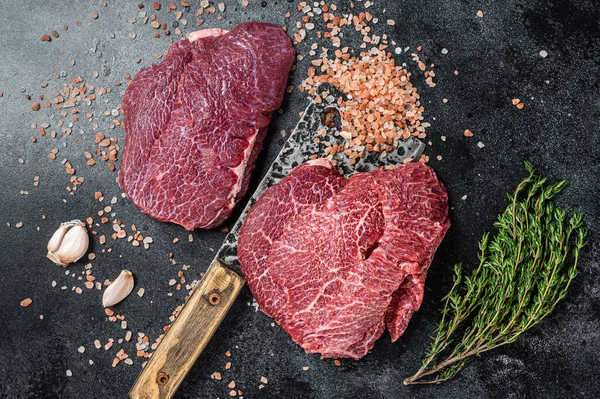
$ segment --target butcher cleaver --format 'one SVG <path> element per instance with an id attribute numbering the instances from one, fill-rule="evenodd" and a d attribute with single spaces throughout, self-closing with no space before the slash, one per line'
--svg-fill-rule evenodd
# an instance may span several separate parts
<path id="1" fill-rule="evenodd" d="M 226 238 L 212 263 L 163 339 L 153 354 L 130 392 L 130 398 L 171 398 L 189 371 L 212 337 L 237 297 L 245 282 L 237 256 L 238 233 L 249 210 L 266 190 L 284 177 L 296 166 L 308 160 L 315 154 L 324 154 L 324 142 L 328 141 L 334 144 L 342 144 L 343 140 L 336 127 L 337 100 L 344 95 L 329 84 L 322 84 L 317 88 L 318 101 L 312 100 L 288 140 L 247 204 L 241 215 Z M 361 159 L 354 165 L 350 166 L 344 161 L 338 163 L 337 167 L 347 176 L 358 171 L 370 171 L 389 164 L 400 164 L 405 158 L 418 159 L 426 146 L 414 137 L 398 143 L 398 150 L 388 153 L 372 153 Z M 315 142 L 315 133 L 325 130 L 326 136 Z"/>

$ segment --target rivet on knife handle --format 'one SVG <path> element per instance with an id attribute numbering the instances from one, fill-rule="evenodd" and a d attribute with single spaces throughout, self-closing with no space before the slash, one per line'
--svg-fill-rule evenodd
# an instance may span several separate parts
<path id="1" fill-rule="evenodd" d="M 189 371 L 212 337 L 238 295 L 245 282 L 244 278 L 223 265 L 219 260 L 215 260 L 212 264 L 199 284 L 195 289 L 179 315 L 155 351 L 130 392 L 130 397 L 134 399 L 143 398 L 171 398 Z"/>

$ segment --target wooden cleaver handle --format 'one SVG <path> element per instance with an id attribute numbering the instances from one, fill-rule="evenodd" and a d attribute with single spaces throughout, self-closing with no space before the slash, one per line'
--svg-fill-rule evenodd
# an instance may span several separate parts
<path id="1" fill-rule="evenodd" d="M 146 365 L 130 392 L 130 397 L 134 399 L 143 398 L 171 398 L 189 371 L 212 337 L 238 295 L 245 282 L 244 278 L 222 264 L 219 260 L 215 260 L 211 265 L 185 305 L 177 318 Z"/>

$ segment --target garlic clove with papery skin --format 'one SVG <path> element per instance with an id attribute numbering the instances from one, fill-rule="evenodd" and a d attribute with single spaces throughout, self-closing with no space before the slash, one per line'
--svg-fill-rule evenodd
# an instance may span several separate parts
<path id="1" fill-rule="evenodd" d="M 112 306 L 120 302 L 126 298 L 132 291 L 134 286 L 134 278 L 132 273 L 127 270 L 123 270 L 117 278 L 108 286 L 104 292 L 102 302 L 103 300 L 103 306 L 106 307 Z"/>
<path id="2" fill-rule="evenodd" d="M 73 220 L 69 222 L 62 223 L 58 230 L 53 234 L 47 246 L 48 252 L 47 257 L 57 264 L 66 267 L 69 263 L 74 262 L 81 258 L 87 252 L 89 244 L 89 237 L 84 223 L 79 220 Z"/>

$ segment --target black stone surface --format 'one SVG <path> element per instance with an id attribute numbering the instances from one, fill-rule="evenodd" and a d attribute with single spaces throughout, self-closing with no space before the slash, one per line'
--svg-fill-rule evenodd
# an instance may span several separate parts
<path id="1" fill-rule="evenodd" d="M 400 340 L 391 345 L 387 332 L 361 361 L 342 360 L 342 367 L 305 353 L 265 316 L 254 309 L 247 288 L 181 387 L 177 398 L 229 398 L 228 382 L 233 379 L 247 398 L 559 398 L 600 397 L 600 352 L 599 211 L 600 104 L 598 76 L 600 72 L 600 14 L 597 1 L 375 1 L 369 11 L 381 20 L 373 29 L 410 50 L 394 57 L 414 72 L 412 80 L 419 89 L 430 127 L 426 153 L 450 191 L 452 226 L 430 269 L 423 305 Z M 134 294 L 113 309 L 127 318 L 129 330 L 156 338 L 186 293 L 167 286 L 184 264 L 192 265 L 185 277 L 191 282 L 207 267 L 225 235 L 221 230 L 195 232 L 192 244 L 181 227 L 152 220 L 121 198 L 115 175 L 101 162 L 88 169 L 82 152 L 95 150 L 94 135 L 99 131 L 118 137 L 122 145 L 123 131 L 107 129 L 110 119 L 102 112 L 118 107 L 124 86 L 116 87 L 126 71 L 132 74 L 156 60 L 152 56 L 167 48 L 174 36 L 153 39 L 154 30 L 147 25 L 129 23 L 129 17 L 138 16 L 137 1 L 71 1 L 4 1 L 0 6 L 0 116 L 0 177 L 2 184 L 0 208 L 0 398 L 124 398 L 140 370 L 140 361 L 110 367 L 119 344 L 108 351 L 95 349 L 93 340 L 121 339 L 126 331 L 106 319 L 99 291 L 85 289 L 80 296 L 72 291 L 87 262 L 78 262 L 66 269 L 74 278 L 45 258 L 45 244 L 60 222 L 95 215 L 114 195 L 120 199 L 111 212 L 128 226 L 133 223 L 154 242 L 148 251 L 122 240 L 109 242 L 110 253 L 100 253 L 91 263 L 98 282 L 115 278 L 123 267 L 136 273 L 136 288 L 146 288 L 143 299 Z M 569 180 L 569 186 L 556 201 L 569 211 L 585 211 L 590 243 L 581 260 L 581 274 L 554 314 L 515 343 L 487 354 L 469 364 L 457 378 L 440 386 L 404 387 L 401 380 L 416 370 L 439 316 L 439 300 L 450 288 L 452 264 L 461 260 L 468 270 L 474 266 L 477 242 L 505 206 L 504 192 L 511 191 L 524 175 L 522 160 L 531 160 L 546 177 Z M 32 123 L 49 122 L 55 131 L 59 116 L 45 109 L 33 113 L 24 95 L 52 97 L 73 76 L 82 76 L 89 83 L 114 89 L 91 107 L 80 106 L 83 114 L 91 110 L 100 126 L 96 131 L 82 116 L 70 136 L 44 137 L 31 144 Z M 297 1 L 251 1 L 248 9 L 228 0 L 222 20 L 206 15 L 203 27 L 232 27 L 245 20 L 271 21 L 293 28 L 300 15 L 295 9 Z M 284 141 L 278 132 L 293 127 L 308 100 L 296 91 L 285 100 L 284 114 L 275 116 L 252 182 L 258 182 Z M 425 64 L 435 64 L 437 87 L 428 89 L 409 54 L 420 44 Z M 67 159 L 86 180 L 72 198 L 65 189 L 69 181 L 60 160 Z M 199 0 L 190 0 L 192 11 L 184 13 L 189 25 L 178 24 L 185 33 L 193 30 Z M 158 20 L 172 25 L 175 19 L 164 1 Z M 307 62 L 300 63 L 291 80 L 297 85 L 306 74 Z M 38 40 L 55 28 L 61 36 L 49 43 Z M 517 97 L 527 104 L 520 112 L 510 102 Z M 46 158 L 52 148 L 60 148 L 56 162 Z M 299 53 L 308 53 L 311 40 L 297 46 Z M 134 343 L 125 343 L 125 351 L 135 358 Z M 102 203 L 94 199 L 94 191 L 102 191 L 106 198 Z M 23 309 L 18 303 L 29 296 L 33 305 Z M 101 234 L 111 234 L 110 224 L 95 229 Z M 214 371 L 222 372 L 222 382 L 209 378 Z M 52 78 L 52 73 L 66 72 L 66 80 Z M 476 133 L 474 138 L 462 137 L 466 128 Z M 270 381 L 259 391 L 261 375 Z M 383 22 L 390 17 L 398 22 L 392 27 Z M 150 1 L 144 1 L 148 15 L 153 12 Z M 40 176 L 39 188 L 32 185 L 35 174 Z M 167 253 L 172 252 L 177 265 L 171 264 Z M 92 70 L 101 72 L 99 79 L 92 79 Z M 339 7 L 349 9 L 346 1 L 337 1 Z M 97 11 L 100 17 L 94 21 L 88 15 Z M 282 16 L 287 10 L 293 11 L 290 20 Z M 538 56 L 541 49 L 548 51 L 546 59 Z M 128 37 L 129 31 L 138 34 L 134 41 Z M 38 85 L 49 80 L 47 89 Z"/>

